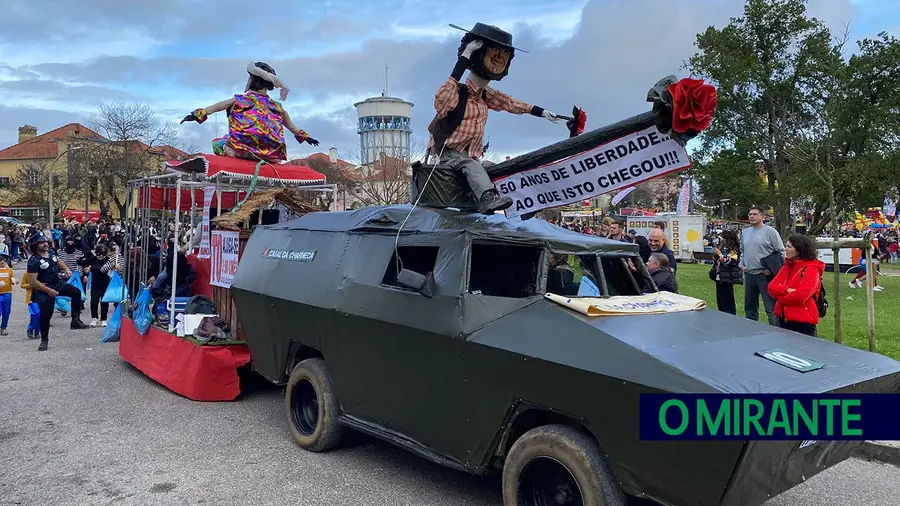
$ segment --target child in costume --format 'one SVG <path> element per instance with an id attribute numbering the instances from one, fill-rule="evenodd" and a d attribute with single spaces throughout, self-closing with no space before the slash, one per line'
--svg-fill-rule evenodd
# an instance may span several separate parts
<path id="1" fill-rule="evenodd" d="M 195 110 L 180 122 L 193 121 L 204 124 L 209 115 L 225 110 L 228 117 L 228 133 L 223 137 L 212 141 L 215 154 L 258 161 L 262 160 L 273 163 L 279 163 L 287 160 L 286 145 L 284 135 L 285 126 L 292 134 L 298 142 L 316 146 L 320 143 L 295 125 L 281 103 L 268 96 L 267 91 L 280 88 L 280 100 L 284 102 L 290 90 L 276 75 L 274 69 L 266 63 L 256 62 L 248 65 L 247 70 L 249 76 L 244 93 L 205 108 Z"/>
<path id="2" fill-rule="evenodd" d="M 0 258 L 0 335 L 4 336 L 8 335 L 7 328 L 12 306 L 12 289 L 15 282 L 13 270 L 9 265 L 6 255 Z"/>
<path id="3" fill-rule="evenodd" d="M 27 272 L 24 272 L 20 284 L 25 291 L 25 302 L 29 310 L 30 319 L 27 329 L 27 335 L 28 339 L 37 339 L 40 334 L 40 311 L 37 303 L 32 301 L 32 289 L 29 283 Z"/>
<path id="4" fill-rule="evenodd" d="M 504 111 L 519 115 L 527 113 L 557 123 L 560 118 L 555 114 L 542 108 L 513 98 L 488 86 L 490 81 L 499 81 L 508 74 L 509 65 L 514 56 L 511 34 L 493 26 L 477 23 L 471 31 L 452 25 L 451 27 L 467 32 L 463 37 L 458 52 L 458 60 L 450 76 L 436 93 L 434 104 L 436 115 L 429 126 L 430 137 L 429 154 L 437 155 L 441 166 L 462 171 L 466 177 L 482 212 L 490 214 L 512 206 L 512 198 L 499 196 L 479 159 L 484 152 L 483 139 L 488 110 Z M 470 71 L 465 84 L 459 82 L 466 68 Z"/>

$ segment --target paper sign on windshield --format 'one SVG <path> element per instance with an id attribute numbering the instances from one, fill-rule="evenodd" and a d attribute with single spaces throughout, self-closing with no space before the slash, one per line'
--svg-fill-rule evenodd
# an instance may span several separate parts
<path id="1" fill-rule="evenodd" d="M 700 299 L 665 291 L 637 296 L 617 296 L 606 298 L 578 297 L 565 297 L 550 293 L 545 294 L 545 297 L 559 304 L 580 312 L 588 316 L 602 316 L 652 314 L 701 310 L 706 307 L 706 302 Z"/>

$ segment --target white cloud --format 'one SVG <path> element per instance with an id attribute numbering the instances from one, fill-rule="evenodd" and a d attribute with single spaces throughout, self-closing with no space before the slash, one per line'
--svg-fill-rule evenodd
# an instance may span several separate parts
<path id="1" fill-rule="evenodd" d="M 15 127 L 28 121 L 45 130 L 89 116 L 96 101 L 134 96 L 154 107 L 160 118 L 177 121 L 192 109 L 210 104 L 243 90 L 247 60 L 269 61 L 293 89 L 285 105 L 299 124 L 323 142 L 319 149 L 289 141 L 289 152 L 294 156 L 335 145 L 342 152 L 354 150 L 357 142 L 354 102 L 382 92 L 385 62 L 390 67 L 390 93 L 414 102 L 414 136 L 426 137 L 434 91 L 445 79 L 455 61 L 460 32 L 446 25 L 451 22 L 468 28 L 476 21 L 495 24 L 513 33 L 515 45 L 530 51 L 516 56 L 509 76 L 495 86 L 515 96 L 564 114 L 575 104 L 586 108 L 589 128 L 595 128 L 647 110 L 646 91 L 659 77 L 680 72 L 683 61 L 693 53 L 696 34 L 711 25 L 720 27 L 742 12 L 742 2 L 734 0 L 647 0 L 639 2 L 620 0 L 518 0 L 516 4 L 499 0 L 478 9 L 475 0 L 460 0 L 451 6 L 423 0 L 383 0 L 363 5 L 345 0 L 330 1 L 311 14 L 284 0 L 269 6 L 277 15 L 264 31 L 251 29 L 238 13 L 248 5 L 237 0 L 221 0 L 213 10 L 207 0 L 164 0 L 123 4 L 115 0 L 87 0 L 58 19 L 44 21 L 34 12 L 60 10 L 69 5 L 61 0 L 33 0 L 33 8 L 7 11 L 0 21 L 0 95 L 6 108 L 0 111 L 0 147 L 15 142 Z M 566 138 L 566 128 L 532 117 L 493 113 L 487 128 L 495 161 Z M 808 9 L 834 29 L 856 19 L 867 6 L 860 0 L 815 0 Z M 181 125 L 180 133 L 206 150 L 216 132 L 212 120 L 203 125 Z M 22 84 L 28 79 L 40 82 L 31 88 Z M 235 57 L 203 56 L 231 52 Z M 219 135 L 224 131 L 224 115 L 219 124 Z"/>
<path id="2" fill-rule="evenodd" d="M 107 56 L 140 55 L 157 46 L 158 42 L 141 34 L 124 32 L 117 34 L 105 33 L 103 38 L 100 34 L 86 40 L 55 40 L 51 38 L 41 42 L 29 42 L 0 44 L 0 62 L 10 65 L 17 66 L 33 64 L 37 62 L 51 62 L 69 64 L 77 63 L 101 55 Z M 110 39 L 115 40 L 115 44 L 110 44 Z"/>
<path id="3" fill-rule="evenodd" d="M 525 26 L 534 31 L 543 39 L 556 43 L 566 40 L 574 34 L 581 16 L 581 7 L 567 10 L 517 18 L 508 18 L 497 20 L 491 20 L 489 23 L 511 32 L 515 26 Z M 426 25 L 413 25 L 396 22 L 391 25 L 392 33 L 401 38 L 410 38 L 429 39 L 438 41 L 450 38 L 458 38 L 462 32 L 449 26 L 449 23 L 434 23 Z M 471 27 L 459 25 L 466 29 Z"/>

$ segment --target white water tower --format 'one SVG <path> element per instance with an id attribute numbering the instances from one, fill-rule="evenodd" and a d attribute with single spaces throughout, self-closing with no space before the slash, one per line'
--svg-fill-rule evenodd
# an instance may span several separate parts
<path id="1" fill-rule="evenodd" d="M 358 133 L 360 137 L 360 162 L 364 165 L 372 164 L 379 159 L 382 153 L 406 161 L 410 160 L 411 115 L 414 104 L 399 98 L 390 97 L 383 93 L 381 97 L 374 97 L 355 104 L 358 115 Z"/>

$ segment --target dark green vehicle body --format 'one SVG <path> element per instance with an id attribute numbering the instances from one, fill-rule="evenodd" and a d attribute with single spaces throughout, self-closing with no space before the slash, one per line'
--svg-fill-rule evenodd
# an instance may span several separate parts
<path id="1" fill-rule="evenodd" d="M 753 442 L 737 441 L 666 442 L 639 440 L 639 394 L 659 392 L 693 393 L 892 392 L 900 391 L 900 364 L 888 358 L 778 329 L 710 309 L 671 314 L 593 318 L 571 311 L 543 297 L 548 271 L 547 254 L 595 255 L 608 294 L 634 294 L 653 285 L 644 276 L 632 277 L 623 259 L 631 258 L 646 275 L 635 246 L 568 231 L 539 220 L 526 221 L 424 208 L 407 206 L 370 207 L 354 212 L 312 213 L 292 222 L 256 228 L 245 248 L 232 290 L 256 370 L 273 383 L 283 384 L 297 361 L 314 356 L 325 358 L 342 411 L 341 423 L 385 439 L 439 463 L 474 473 L 489 472 L 519 435 L 541 424 L 566 422 L 594 436 L 626 493 L 673 505 L 756 505 L 850 456 L 857 442 L 823 441 L 801 448 L 798 441 Z M 803 374 L 755 355 L 758 350 L 779 348 L 828 364 L 824 369 Z M 393 286 L 397 267 L 434 273 L 434 297 Z M 403 266 L 397 266 L 395 241 Z"/>

